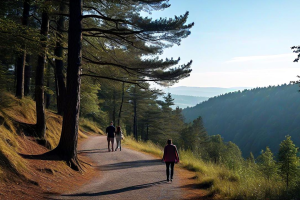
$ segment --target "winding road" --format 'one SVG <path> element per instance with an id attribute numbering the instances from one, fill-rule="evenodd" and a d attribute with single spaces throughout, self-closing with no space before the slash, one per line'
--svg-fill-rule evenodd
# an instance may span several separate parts
<path id="1" fill-rule="evenodd" d="M 156 199 L 170 199 L 174 200 L 179 199 L 184 199 L 185 192 L 180 185 L 180 178 L 175 173 L 173 182 L 168 183 L 166 180 L 165 169 L 165 164 L 158 159 L 150 155 L 139 152 L 123 147 L 122 146 L 122 151 L 108 152 L 107 147 L 106 136 L 91 136 L 83 142 L 79 151 L 80 154 L 84 154 L 90 158 L 95 163 L 95 167 L 99 169 L 99 176 L 95 177 L 92 181 L 78 190 L 58 196 L 52 196 L 51 199 L 109 199 L 113 200 L 134 199 L 138 200 L 145 199 L 153 200 Z"/>

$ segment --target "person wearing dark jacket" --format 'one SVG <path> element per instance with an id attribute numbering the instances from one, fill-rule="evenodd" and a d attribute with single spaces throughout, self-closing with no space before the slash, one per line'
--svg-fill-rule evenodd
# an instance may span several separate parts
<path id="1" fill-rule="evenodd" d="M 115 129 L 114 125 L 113 127 L 113 121 L 112 123 L 111 121 L 110 126 L 107 127 L 106 130 L 108 145 L 108 151 L 110 151 L 110 143 L 112 144 L 112 148 L 111 150 L 114 151 L 114 146 L 113 148 L 114 143 Z"/>
<path id="2" fill-rule="evenodd" d="M 167 144 L 164 148 L 164 151 L 163 160 L 166 164 L 166 169 L 167 181 L 171 180 L 171 181 L 173 180 L 174 168 L 174 163 L 178 163 L 179 161 L 179 156 L 178 151 L 175 145 L 172 144 L 172 140 L 170 138 L 167 142 Z M 171 165 L 171 179 L 169 179 L 169 175 L 170 167 Z"/>

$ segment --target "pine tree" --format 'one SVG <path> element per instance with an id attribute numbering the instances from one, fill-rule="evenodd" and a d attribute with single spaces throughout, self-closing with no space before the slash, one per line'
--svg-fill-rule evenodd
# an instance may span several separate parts
<path id="1" fill-rule="evenodd" d="M 167 95 L 163 97 L 165 101 L 164 103 L 164 107 L 162 108 L 168 109 L 172 108 L 170 107 L 174 105 L 174 100 L 171 95 L 171 93 L 168 93 Z"/>
<path id="2" fill-rule="evenodd" d="M 62 115 L 65 105 L 66 86 L 65 83 L 65 76 L 63 72 L 64 70 L 64 43 L 65 43 L 64 39 L 64 35 L 66 19 L 64 15 L 60 15 L 57 21 L 56 43 L 54 53 L 56 57 L 55 60 L 55 76 L 56 88 L 57 104 L 57 108 L 58 114 Z M 63 0 L 60 2 L 59 9 L 59 13 L 64 14 L 65 14 L 67 8 L 66 1 L 67 0 Z"/>
<path id="3" fill-rule="evenodd" d="M 276 163 L 276 162 L 274 159 L 273 153 L 271 151 L 269 147 L 266 147 L 266 149 L 264 152 L 263 149 L 260 156 L 258 156 L 257 160 L 259 168 L 259 169 L 265 176 L 268 180 L 269 180 L 277 174 L 278 169 Z"/>
<path id="4" fill-rule="evenodd" d="M 47 45 L 47 40 L 49 29 L 49 17 L 47 9 L 44 6 L 42 14 L 41 32 L 40 30 L 41 36 L 41 44 L 42 48 L 39 56 L 38 57 L 38 64 L 36 68 L 35 88 L 36 110 L 36 117 L 37 121 L 36 126 L 37 135 L 41 138 L 43 139 L 45 138 L 46 130 L 46 121 L 45 112 L 44 85 L 44 72 L 46 63 Z"/>
<path id="5" fill-rule="evenodd" d="M 284 179 L 286 183 L 286 184 L 288 188 L 290 183 L 295 177 L 298 169 L 299 163 L 299 159 L 297 156 L 298 149 L 295 145 L 291 139 L 291 136 L 286 136 L 286 139 L 281 142 L 280 147 L 278 154 L 278 161 L 280 173 L 281 175 Z"/>
<path id="6" fill-rule="evenodd" d="M 168 5 L 165 0 L 129 1 L 107 1 L 105 5 L 97 1 L 87 1 L 84 7 L 81 0 L 69 0 L 69 23 L 68 46 L 67 90 L 67 100 L 68 104 L 64 111 L 62 132 L 60 142 L 55 150 L 65 160 L 71 162 L 73 167 L 79 169 L 79 165 L 77 157 L 78 122 L 80 105 L 80 88 L 82 76 L 88 76 L 102 78 L 135 84 L 140 84 L 146 81 L 151 81 L 173 83 L 186 77 L 188 77 L 191 71 L 190 67 L 192 62 L 183 65 L 176 68 L 171 68 L 179 62 L 179 60 L 173 60 L 141 59 L 141 56 L 131 57 L 127 59 L 132 61 L 124 63 L 108 56 L 109 60 L 105 59 L 107 54 L 93 54 L 82 48 L 86 43 L 92 44 L 89 40 L 90 38 L 103 39 L 106 41 L 101 52 L 106 52 L 105 49 L 112 51 L 115 49 L 120 50 L 126 54 L 125 48 L 129 46 L 138 47 L 146 51 L 156 53 L 162 52 L 162 49 L 175 44 L 180 44 L 181 39 L 186 38 L 190 33 L 189 29 L 195 24 L 186 24 L 188 16 L 188 11 L 185 15 L 171 19 L 163 19 L 154 21 L 144 18 L 139 15 L 139 11 L 146 7 L 158 9 L 164 9 Z M 106 70 L 106 74 L 96 74 L 87 69 L 87 73 L 82 73 L 82 68 L 81 61 L 82 57 L 85 63 L 101 66 L 102 69 L 107 67 L 111 70 Z M 113 73 L 116 69 L 123 72 L 120 74 L 127 74 L 128 80 L 123 77 L 115 77 Z M 125 12 L 121 10 L 127 7 L 133 8 L 132 12 Z M 83 8 L 88 9 L 83 16 L 82 13 Z M 92 18 L 99 23 L 85 23 L 83 22 L 93 22 Z M 126 14 L 125 18 L 118 18 L 122 14 Z M 109 8 L 113 8 L 110 13 L 105 11 Z M 89 39 L 83 41 L 82 36 Z M 111 4 L 114 7 L 106 6 Z M 95 15 L 90 13 L 96 13 Z"/>
<path id="7" fill-rule="evenodd" d="M 211 160 L 215 163 L 220 163 L 221 159 L 221 155 L 224 148 L 224 144 L 221 135 L 217 134 L 219 135 L 214 135 L 210 137 L 210 141 L 207 148 L 208 154 Z"/>
<path id="8" fill-rule="evenodd" d="M 237 170 L 241 168 L 241 164 L 243 160 L 241 151 L 238 146 L 234 143 L 233 142 L 229 142 L 223 146 L 224 150 L 222 151 L 221 152 L 221 163 L 226 164 L 228 168 L 233 170 Z"/>
<path id="9" fill-rule="evenodd" d="M 69 4 L 70 8 L 69 32 L 68 39 L 68 56 L 67 79 L 67 95 L 66 102 L 68 102 L 68 106 L 65 107 L 63 117 L 63 121 L 62 132 L 60 140 L 58 146 L 54 149 L 52 153 L 56 153 L 62 157 L 66 161 L 67 161 L 72 168 L 78 170 L 82 170 L 77 156 L 77 143 L 78 139 L 79 119 L 80 99 L 81 71 L 82 45 L 82 0 L 70 0 Z"/>
<path id="10" fill-rule="evenodd" d="M 25 73 L 26 58 L 26 54 L 25 45 L 22 46 L 23 52 L 18 56 L 17 63 L 17 77 L 16 92 L 16 96 L 19 98 L 23 98 L 24 94 Z M 28 21 L 30 9 L 30 0 L 24 0 L 23 8 L 22 25 L 26 26 L 28 25 Z"/>

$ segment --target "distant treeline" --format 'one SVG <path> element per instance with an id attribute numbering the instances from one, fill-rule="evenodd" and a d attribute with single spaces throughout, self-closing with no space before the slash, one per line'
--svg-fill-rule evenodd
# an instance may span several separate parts
<path id="1" fill-rule="evenodd" d="M 231 141 L 238 145 L 242 151 L 244 157 L 248 156 L 250 151 L 256 156 L 260 155 L 261 150 L 269 146 L 274 153 L 278 152 L 280 142 L 285 139 L 285 135 L 290 135 L 297 146 L 300 146 L 300 100 L 299 85 L 285 84 L 280 86 L 272 86 L 228 93 L 220 96 L 214 97 L 193 107 L 187 108 L 182 111 L 186 121 L 190 122 L 200 116 L 202 117 L 204 125 L 209 135 L 215 135 L 219 134 L 223 137 L 225 141 Z"/>
<path id="2" fill-rule="evenodd" d="M 178 107 L 182 109 L 187 107 L 191 107 L 196 105 L 204 101 L 209 99 L 209 97 L 195 96 L 182 95 L 172 94 L 172 98 L 174 98 L 174 105 L 170 106 L 174 109 L 176 109 L 176 107 Z M 163 97 L 160 97 L 157 99 L 162 100 L 163 100 Z"/>

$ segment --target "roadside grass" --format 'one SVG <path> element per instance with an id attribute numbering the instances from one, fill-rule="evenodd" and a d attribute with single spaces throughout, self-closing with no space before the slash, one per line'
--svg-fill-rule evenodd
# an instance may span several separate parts
<path id="1" fill-rule="evenodd" d="M 126 136 L 125 140 L 124 138 L 124 143 L 134 149 L 137 150 L 148 153 L 152 154 L 161 158 L 162 158 L 163 154 L 162 147 L 159 146 L 150 141 L 144 142 L 136 142 L 134 138 L 130 136 Z"/>
<path id="2" fill-rule="evenodd" d="M 80 118 L 79 120 L 79 124 L 82 131 L 85 132 L 90 133 L 94 133 L 102 135 L 105 135 L 104 131 L 100 128 L 99 129 L 100 125 L 95 122 L 89 121 L 89 120 L 84 118 Z"/>
<path id="3" fill-rule="evenodd" d="M 188 170 L 196 173 L 197 184 L 197 188 L 208 190 L 208 196 L 217 196 L 217 199 L 227 199 L 282 199 L 285 193 L 285 184 L 278 176 L 271 180 L 267 180 L 255 167 L 246 165 L 237 170 L 230 170 L 224 166 L 204 161 L 198 158 L 190 151 L 179 150 L 180 158 L 180 166 Z M 148 142 L 136 141 L 131 137 L 126 137 L 124 142 L 132 148 L 144 152 L 152 154 L 156 156 L 162 157 L 163 153 L 163 148 L 149 141 Z"/>

